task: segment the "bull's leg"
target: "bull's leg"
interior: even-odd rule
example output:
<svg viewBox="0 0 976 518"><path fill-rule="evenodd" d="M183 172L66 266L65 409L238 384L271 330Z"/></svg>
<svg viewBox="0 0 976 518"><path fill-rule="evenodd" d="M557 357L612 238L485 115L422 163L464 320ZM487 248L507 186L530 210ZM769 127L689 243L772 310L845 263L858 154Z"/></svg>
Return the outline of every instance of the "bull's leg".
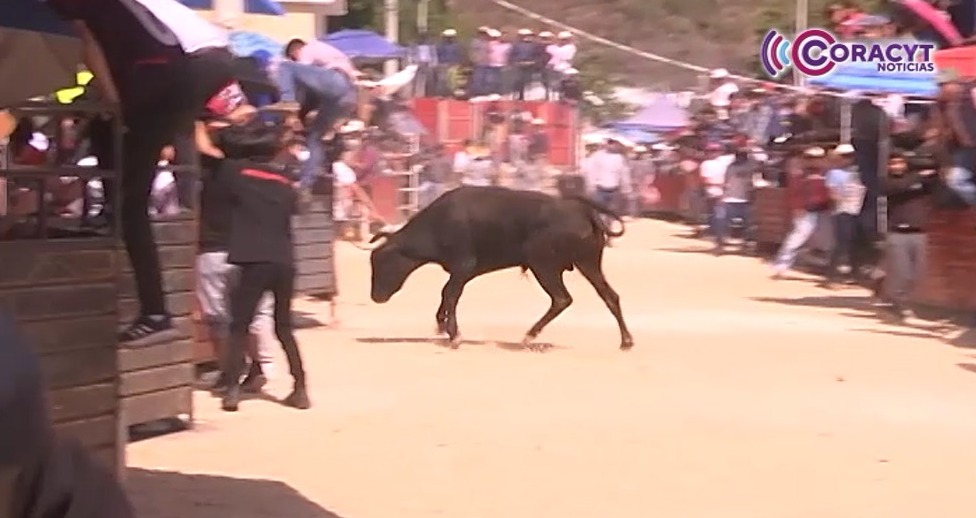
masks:
<svg viewBox="0 0 976 518"><path fill-rule="evenodd" d="M628 350L634 346L633 339L623 319L619 296L607 282L601 267L602 255L602 249L595 254L584 258L575 263L579 271L589 282L597 292L617 321L621 336L620 350Z"/></svg>
<svg viewBox="0 0 976 518"><path fill-rule="evenodd" d="M442 290L441 302L436 315L436 319L439 333L446 333L453 348L457 348L460 343L460 339L456 317L456 308L465 285L471 278L467 276L452 275L448 280Z"/></svg>
<svg viewBox="0 0 976 518"><path fill-rule="evenodd" d="M544 315L530 329L523 340L523 345L531 349L533 341L550 322L572 304L572 298L563 281L563 271L561 267L554 265L533 265L529 267L539 283L551 298L551 305Z"/></svg>

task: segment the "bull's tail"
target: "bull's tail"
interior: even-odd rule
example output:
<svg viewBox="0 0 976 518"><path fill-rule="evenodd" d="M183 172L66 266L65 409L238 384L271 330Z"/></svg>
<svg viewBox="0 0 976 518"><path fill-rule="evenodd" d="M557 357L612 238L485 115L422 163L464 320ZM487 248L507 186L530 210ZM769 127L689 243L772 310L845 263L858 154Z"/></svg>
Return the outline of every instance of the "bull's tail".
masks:
<svg viewBox="0 0 976 518"><path fill-rule="evenodd" d="M616 238L624 235L625 229L624 221L620 215L608 208L584 196L573 196L572 198L582 203L591 209L592 220L595 226L601 230L607 237ZM619 230L614 230L601 216L603 215L608 216L619 224Z"/></svg>

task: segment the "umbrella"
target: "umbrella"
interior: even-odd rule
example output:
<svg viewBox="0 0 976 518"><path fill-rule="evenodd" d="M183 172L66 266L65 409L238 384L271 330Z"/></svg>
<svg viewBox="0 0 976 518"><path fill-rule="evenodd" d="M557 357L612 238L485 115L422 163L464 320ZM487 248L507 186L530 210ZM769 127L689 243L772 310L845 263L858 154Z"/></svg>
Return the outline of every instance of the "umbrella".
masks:
<svg viewBox="0 0 976 518"><path fill-rule="evenodd" d="M926 29L930 29L942 47L959 45L963 42L963 38L952 22L948 15L924 0L899 0L891 5L895 15L901 15L904 19L916 21L908 24L910 27L919 25L919 21Z"/></svg>
<svg viewBox="0 0 976 518"><path fill-rule="evenodd" d="M56 90L74 84L80 56L80 43L69 24L61 20L43 3L32 0L6 0L4 9L0 9L0 77L18 79L3 81L0 85L0 107L20 102L33 97L50 94Z"/></svg>
<svg viewBox="0 0 976 518"><path fill-rule="evenodd" d="M383 59L398 58L403 56L405 49L397 44L391 42L384 37L371 31L356 29L349 29L326 35L320 39L338 49L353 59Z"/></svg>
<svg viewBox="0 0 976 518"><path fill-rule="evenodd" d="M244 12L250 14L267 15L280 16L286 14L284 9L276 0L243 0ZM209 10L214 9L214 0L178 0L184 5L193 9Z"/></svg>

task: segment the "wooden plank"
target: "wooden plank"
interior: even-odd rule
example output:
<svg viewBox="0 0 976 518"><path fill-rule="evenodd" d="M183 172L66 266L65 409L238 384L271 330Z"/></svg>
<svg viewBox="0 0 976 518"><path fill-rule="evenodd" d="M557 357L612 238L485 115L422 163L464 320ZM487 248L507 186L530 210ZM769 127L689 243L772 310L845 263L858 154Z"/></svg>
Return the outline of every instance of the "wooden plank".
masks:
<svg viewBox="0 0 976 518"><path fill-rule="evenodd" d="M117 317L113 314L107 314L102 316L96 316L73 319L61 319L53 321L27 322L20 327L22 333L25 338L35 349L41 355L71 350L76 350L97 347L113 347L117 340Z"/></svg>
<svg viewBox="0 0 976 518"><path fill-rule="evenodd" d="M333 256L333 243L317 243L297 245L295 247L296 260L300 262L307 259L331 259Z"/></svg>
<svg viewBox="0 0 976 518"><path fill-rule="evenodd" d="M108 382L94 385L90 385L50 391L48 397L52 420L57 423L110 413L114 413L117 407L117 389L114 382Z"/></svg>
<svg viewBox="0 0 976 518"><path fill-rule="evenodd" d="M198 240L198 233L196 221L191 219L185 220L163 221L157 221L153 223L153 230L156 240L157 245L173 245L196 244Z"/></svg>
<svg viewBox="0 0 976 518"><path fill-rule="evenodd" d="M165 297L166 306L171 315L176 316L182 316L191 314L194 311L196 302L196 294L192 292L167 293ZM120 299L118 302L118 309L119 321L125 323L130 322L139 314L139 302L135 299Z"/></svg>
<svg viewBox="0 0 976 518"><path fill-rule="evenodd" d="M196 282L195 273L195 269L168 269L164 268L162 272L163 288L166 293L190 291L194 290ZM134 276L130 273L123 275L120 281L119 292L120 299L136 298L136 289Z"/></svg>
<svg viewBox="0 0 976 518"><path fill-rule="evenodd" d="M57 433L64 437L76 439L87 448L102 446L114 445L116 438L116 417L113 413L92 418L60 423L54 426Z"/></svg>
<svg viewBox="0 0 976 518"><path fill-rule="evenodd" d="M309 259L298 261L296 265L298 275L304 275L320 273L327 273L332 274L334 266L333 262L330 257L325 259Z"/></svg>
<svg viewBox="0 0 976 518"><path fill-rule="evenodd" d="M0 289L22 286L36 287L47 284L61 283L66 284L110 282L115 274L115 246L93 248L84 241L72 241L65 246L8 247L6 242L0 251Z"/></svg>
<svg viewBox="0 0 976 518"><path fill-rule="evenodd" d="M300 245L314 243L332 243L334 236L334 232L330 229L308 229L295 231L293 235L294 242L296 245Z"/></svg>
<svg viewBox="0 0 976 518"><path fill-rule="evenodd" d="M40 360L44 378L48 387L54 389L110 382L118 377L116 351L115 346L99 348L70 351L42 356Z"/></svg>
<svg viewBox="0 0 976 518"><path fill-rule="evenodd" d="M121 373L126 373L166 365L178 364L193 361L193 339L188 339L142 347L123 347L118 350L118 368Z"/></svg>
<svg viewBox="0 0 976 518"><path fill-rule="evenodd" d="M128 397L183 386L191 386L195 379L195 370L192 362L188 362L123 373L122 372L119 392L122 397Z"/></svg>
<svg viewBox="0 0 976 518"><path fill-rule="evenodd" d="M180 387L162 391L134 396L121 399L121 405L123 420L126 426L131 426L150 422L162 419L177 417L181 414L192 414L192 387Z"/></svg>
<svg viewBox="0 0 976 518"><path fill-rule="evenodd" d="M107 283L57 286L38 288L21 288L0 292L0 308L10 313L18 323L57 318L67 318L111 314L115 312L117 294L115 282Z"/></svg>
<svg viewBox="0 0 976 518"><path fill-rule="evenodd" d="M331 273L318 273L307 275L301 275L296 278L295 292L301 294L314 292L318 293L336 291L337 287L335 281L335 276Z"/></svg>
<svg viewBox="0 0 976 518"><path fill-rule="evenodd" d="M300 214L292 218L292 227L294 231L297 231L311 229L327 229L332 227L333 223L331 216L325 212L313 213Z"/></svg>
<svg viewBox="0 0 976 518"><path fill-rule="evenodd" d="M171 245L159 247L159 253L160 263L164 269L173 268L195 268L197 247L195 243L193 244ZM121 249L118 253L120 259L121 271L127 273L131 273L131 266L125 251Z"/></svg>

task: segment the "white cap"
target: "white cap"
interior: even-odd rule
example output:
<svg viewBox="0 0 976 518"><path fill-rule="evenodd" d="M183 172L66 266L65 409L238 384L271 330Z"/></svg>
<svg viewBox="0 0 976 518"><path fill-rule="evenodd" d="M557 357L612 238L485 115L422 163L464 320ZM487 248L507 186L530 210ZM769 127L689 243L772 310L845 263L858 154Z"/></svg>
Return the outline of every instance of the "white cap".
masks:
<svg viewBox="0 0 976 518"><path fill-rule="evenodd" d="M478 28L478 32L488 33L491 29L490 27L486 26L481 26Z"/></svg>
<svg viewBox="0 0 976 518"><path fill-rule="evenodd" d="M523 36L532 35L533 31L529 29L525 28L518 30L518 34Z"/></svg>
<svg viewBox="0 0 976 518"><path fill-rule="evenodd" d="M579 71L577 69L573 68L569 68L565 70L564 71L563 73L567 75L575 75L579 73Z"/></svg>
<svg viewBox="0 0 976 518"><path fill-rule="evenodd" d="M535 118L531 121L533 125L543 125L545 122L540 118Z"/></svg>
<svg viewBox="0 0 976 518"><path fill-rule="evenodd" d="M457 36L457 32L454 28L450 28L443 31L442 30L442 35L446 37L453 37Z"/></svg>
<svg viewBox="0 0 976 518"><path fill-rule="evenodd" d="M563 39L567 39L572 37L572 33L568 31L562 31L558 34L558 38Z"/></svg>
<svg viewBox="0 0 976 518"><path fill-rule="evenodd" d="M804 150L804 156L811 158L820 158L826 155L825 151L820 147L812 147Z"/></svg>
<svg viewBox="0 0 976 518"><path fill-rule="evenodd" d="M487 32L488 35L493 38L496 38L501 36L501 32L495 29L489 29Z"/></svg>
<svg viewBox="0 0 976 518"><path fill-rule="evenodd" d="M854 147L850 144L839 144L833 151L834 154L839 155L846 155L853 154L855 151Z"/></svg>
<svg viewBox="0 0 976 518"><path fill-rule="evenodd" d="M553 33L549 31L543 31L539 33L539 36L543 38L549 38L553 37Z"/></svg>
<svg viewBox="0 0 976 518"><path fill-rule="evenodd" d="M339 133L346 134L351 133L355 133L360 132L365 130L365 124L362 120L354 119L349 121L345 124L339 129Z"/></svg>
<svg viewBox="0 0 976 518"><path fill-rule="evenodd" d="M714 69L710 74L710 78L715 79L721 79L725 78L729 76L729 72L725 69Z"/></svg>

